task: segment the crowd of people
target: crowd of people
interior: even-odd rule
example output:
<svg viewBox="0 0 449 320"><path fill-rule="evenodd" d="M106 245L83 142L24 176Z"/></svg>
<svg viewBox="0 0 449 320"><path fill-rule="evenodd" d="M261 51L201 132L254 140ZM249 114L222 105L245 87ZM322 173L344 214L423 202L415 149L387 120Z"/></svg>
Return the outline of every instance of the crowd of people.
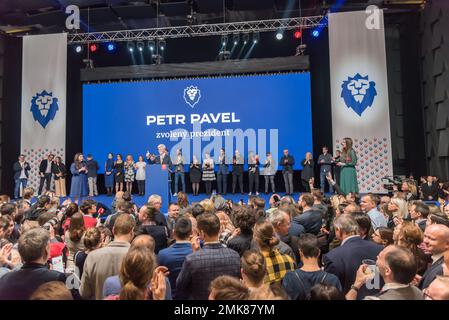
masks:
<svg viewBox="0 0 449 320"><path fill-rule="evenodd" d="M246 203L234 203L219 194L191 204L186 193L180 191L176 202L169 205L168 212L160 212L164 199L157 195L150 196L146 204L137 208L130 192L118 191L110 208L91 199L77 203L66 199L63 203L54 192L46 192L36 199L33 188L25 187L22 199L12 202L8 196L0 196L0 299L70 299L103 300L183 299L248 300L254 299L329 300L379 299L383 300L420 299L449 300L449 194L447 186L435 189L432 176L418 189L413 181L406 180L389 196L366 194L360 197L359 193L337 194L326 197L310 183L310 192L303 193L296 199L289 195L273 194L268 202L254 194ZM328 176L329 183L339 186Z"/></svg>

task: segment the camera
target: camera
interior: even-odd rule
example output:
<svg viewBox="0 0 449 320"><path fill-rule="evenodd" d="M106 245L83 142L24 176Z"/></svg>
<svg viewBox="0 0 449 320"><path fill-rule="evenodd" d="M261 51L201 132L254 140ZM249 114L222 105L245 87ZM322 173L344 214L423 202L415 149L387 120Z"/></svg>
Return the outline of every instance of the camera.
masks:
<svg viewBox="0 0 449 320"><path fill-rule="evenodd" d="M386 176L382 178L382 181L383 187L389 191L393 191L394 190L394 186L396 186L398 190L400 190L402 183L402 182L405 178L405 176L399 176L395 175L393 176Z"/></svg>

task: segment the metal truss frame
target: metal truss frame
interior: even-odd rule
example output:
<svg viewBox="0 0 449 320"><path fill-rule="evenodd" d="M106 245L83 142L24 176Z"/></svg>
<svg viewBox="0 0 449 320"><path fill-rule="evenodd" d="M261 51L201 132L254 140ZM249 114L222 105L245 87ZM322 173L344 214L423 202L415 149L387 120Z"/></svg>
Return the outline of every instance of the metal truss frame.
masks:
<svg viewBox="0 0 449 320"><path fill-rule="evenodd" d="M139 41L160 39L181 38L228 35L244 33L265 32L280 30L292 30L298 28L306 29L320 27L324 27L328 24L324 16L312 16L308 17L295 17L293 18L253 21L213 24L208 24L174 27L129 30L85 33L68 33L68 43L73 44L111 42L130 41Z"/></svg>

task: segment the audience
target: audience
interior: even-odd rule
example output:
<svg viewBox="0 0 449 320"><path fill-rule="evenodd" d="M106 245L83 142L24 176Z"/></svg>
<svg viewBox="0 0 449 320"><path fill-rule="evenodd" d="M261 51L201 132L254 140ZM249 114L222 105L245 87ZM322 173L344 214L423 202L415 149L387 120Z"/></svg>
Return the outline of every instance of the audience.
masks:
<svg viewBox="0 0 449 320"><path fill-rule="evenodd" d="M394 243L393 236L393 230L390 229L386 227L379 227L373 232L372 237L373 242L374 242L381 245L385 247Z"/></svg>
<svg viewBox="0 0 449 320"><path fill-rule="evenodd" d="M313 207L315 202L313 195L309 193L302 193L299 199L299 204L303 209L303 213L293 219L292 223L301 224L304 228L306 233L309 233L317 235L319 233L322 226L323 212Z"/></svg>
<svg viewBox="0 0 449 320"><path fill-rule="evenodd" d="M250 249L253 236L253 228L256 222L256 218L254 209L248 206L240 206L234 211L233 216L234 225L237 229L239 231L237 235L230 239L227 243L227 247L234 250L241 256L242 256L245 251Z"/></svg>
<svg viewBox="0 0 449 320"><path fill-rule="evenodd" d="M241 282L236 278L229 276L219 276L213 280L210 285L210 293L208 299L211 300L248 300L250 292L248 288Z"/></svg>
<svg viewBox="0 0 449 320"><path fill-rule="evenodd" d="M29 300L73 300L73 297L71 293L68 289L65 283L58 281L51 281L43 284L38 287L31 296Z"/></svg>
<svg viewBox="0 0 449 320"><path fill-rule="evenodd" d="M156 220L156 218L158 213L157 209L148 205L145 205L140 208L138 215L138 220L140 224L136 229L135 235L146 234L151 236L155 241L155 250L154 250L156 254L162 249L166 248L168 244L169 232L168 228L163 225L159 225Z"/></svg>
<svg viewBox="0 0 449 320"><path fill-rule="evenodd" d="M360 204L362 211L368 215L371 220L372 226L374 230L378 229L380 227L387 227L387 221L384 216L381 212L377 210L377 206L376 195L375 197L372 193L366 195L361 198L361 204Z"/></svg>

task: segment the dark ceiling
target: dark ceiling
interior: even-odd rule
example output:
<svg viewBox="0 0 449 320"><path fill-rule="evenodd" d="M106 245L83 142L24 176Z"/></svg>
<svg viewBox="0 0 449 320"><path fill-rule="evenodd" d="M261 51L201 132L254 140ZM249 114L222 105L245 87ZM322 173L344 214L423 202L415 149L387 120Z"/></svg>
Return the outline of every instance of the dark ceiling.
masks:
<svg viewBox="0 0 449 320"><path fill-rule="evenodd" d="M414 1L381 0L223 0L0 0L0 32L19 35L26 33L52 33L64 31L66 18L65 9L68 5L77 5L81 10L81 25L82 31L106 31L175 26L193 24L201 24L283 18L300 15L299 7L303 16L319 15L327 8L337 5L340 10L363 9L367 4L402 3Z"/></svg>

